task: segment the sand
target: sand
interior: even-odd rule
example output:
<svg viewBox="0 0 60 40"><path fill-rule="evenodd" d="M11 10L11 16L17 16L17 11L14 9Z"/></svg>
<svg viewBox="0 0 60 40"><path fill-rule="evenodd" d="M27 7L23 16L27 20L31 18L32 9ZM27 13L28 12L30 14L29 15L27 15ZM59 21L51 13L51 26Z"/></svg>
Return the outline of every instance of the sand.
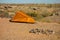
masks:
<svg viewBox="0 0 60 40"><path fill-rule="evenodd" d="M35 24L23 23L19 23L9 22L9 19L7 18L0 18L0 40L60 40L60 24L56 23L48 23L44 22L46 23L36 21L36 23ZM54 33L46 35L47 34L41 34L43 33L38 34L30 33L28 32L32 29L36 29L34 28L44 29L42 30L50 29L48 30L53 30Z"/></svg>

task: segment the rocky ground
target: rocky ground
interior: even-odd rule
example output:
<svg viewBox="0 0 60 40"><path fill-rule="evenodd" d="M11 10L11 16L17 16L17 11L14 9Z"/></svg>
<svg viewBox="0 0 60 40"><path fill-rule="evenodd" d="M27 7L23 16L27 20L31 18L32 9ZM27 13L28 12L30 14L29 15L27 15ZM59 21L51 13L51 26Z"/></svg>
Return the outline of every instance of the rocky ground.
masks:
<svg viewBox="0 0 60 40"><path fill-rule="evenodd" d="M45 23L39 22L34 23L36 24L23 23L19 23L9 22L9 19L5 18L0 18L0 40L60 40L60 24L56 23L49 23L43 22Z"/></svg>

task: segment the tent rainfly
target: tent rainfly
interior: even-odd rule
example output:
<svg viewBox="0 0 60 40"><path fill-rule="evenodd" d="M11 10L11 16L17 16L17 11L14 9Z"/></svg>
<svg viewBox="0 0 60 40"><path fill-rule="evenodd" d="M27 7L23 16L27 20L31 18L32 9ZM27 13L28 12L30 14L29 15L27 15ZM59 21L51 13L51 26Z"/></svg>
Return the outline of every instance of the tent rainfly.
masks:
<svg viewBox="0 0 60 40"><path fill-rule="evenodd" d="M9 21L13 22L17 22L26 23L35 23L35 20L31 17L27 15L25 15L27 14L21 11L17 11L19 12L16 12L15 16Z"/></svg>

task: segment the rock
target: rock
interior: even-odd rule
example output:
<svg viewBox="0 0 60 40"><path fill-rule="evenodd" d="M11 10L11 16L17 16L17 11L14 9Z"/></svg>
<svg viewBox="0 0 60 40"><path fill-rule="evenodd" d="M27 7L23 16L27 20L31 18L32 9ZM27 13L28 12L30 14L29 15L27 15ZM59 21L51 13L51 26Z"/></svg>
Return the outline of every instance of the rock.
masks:
<svg viewBox="0 0 60 40"><path fill-rule="evenodd" d="M46 33L49 34L53 34L53 30L46 30Z"/></svg>
<svg viewBox="0 0 60 40"><path fill-rule="evenodd" d="M28 32L30 33L39 34L39 33L49 35L55 32L52 31L54 30L48 30L50 29L45 30L36 28L37 29L32 29Z"/></svg>
<svg viewBox="0 0 60 40"><path fill-rule="evenodd" d="M37 33L33 30L35 29L32 29L28 32L31 33Z"/></svg>
<svg viewBox="0 0 60 40"><path fill-rule="evenodd" d="M42 29L41 28L41 33L44 34L46 34L46 31Z"/></svg>
<svg viewBox="0 0 60 40"><path fill-rule="evenodd" d="M35 30L36 32L40 32L40 29L36 28Z"/></svg>
<svg viewBox="0 0 60 40"><path fill-rule="evenodd" d="M35 30L36 34L39 34L40 33L40 29L36 28Z"/></svg>

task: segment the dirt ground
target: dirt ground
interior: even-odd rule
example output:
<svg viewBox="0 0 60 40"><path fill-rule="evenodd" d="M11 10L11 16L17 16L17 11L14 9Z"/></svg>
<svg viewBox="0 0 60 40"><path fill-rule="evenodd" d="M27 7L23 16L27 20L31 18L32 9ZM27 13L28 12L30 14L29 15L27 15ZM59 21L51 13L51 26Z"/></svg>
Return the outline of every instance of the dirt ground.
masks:
<svg viewBox="0 0 60 40"><path fill-rule="evenodd" d="M0 40L60 40L60 24L56 23L48 23L36 22L35 24L23 23L19 23L9 22L9 19L5 18L0 18ZM44 29L42 30L50 29L48 30L53 30L54 33L48 35L40 33L40 34L29 33L29 31L32 29L36 29L34 28Z"/></svg>

